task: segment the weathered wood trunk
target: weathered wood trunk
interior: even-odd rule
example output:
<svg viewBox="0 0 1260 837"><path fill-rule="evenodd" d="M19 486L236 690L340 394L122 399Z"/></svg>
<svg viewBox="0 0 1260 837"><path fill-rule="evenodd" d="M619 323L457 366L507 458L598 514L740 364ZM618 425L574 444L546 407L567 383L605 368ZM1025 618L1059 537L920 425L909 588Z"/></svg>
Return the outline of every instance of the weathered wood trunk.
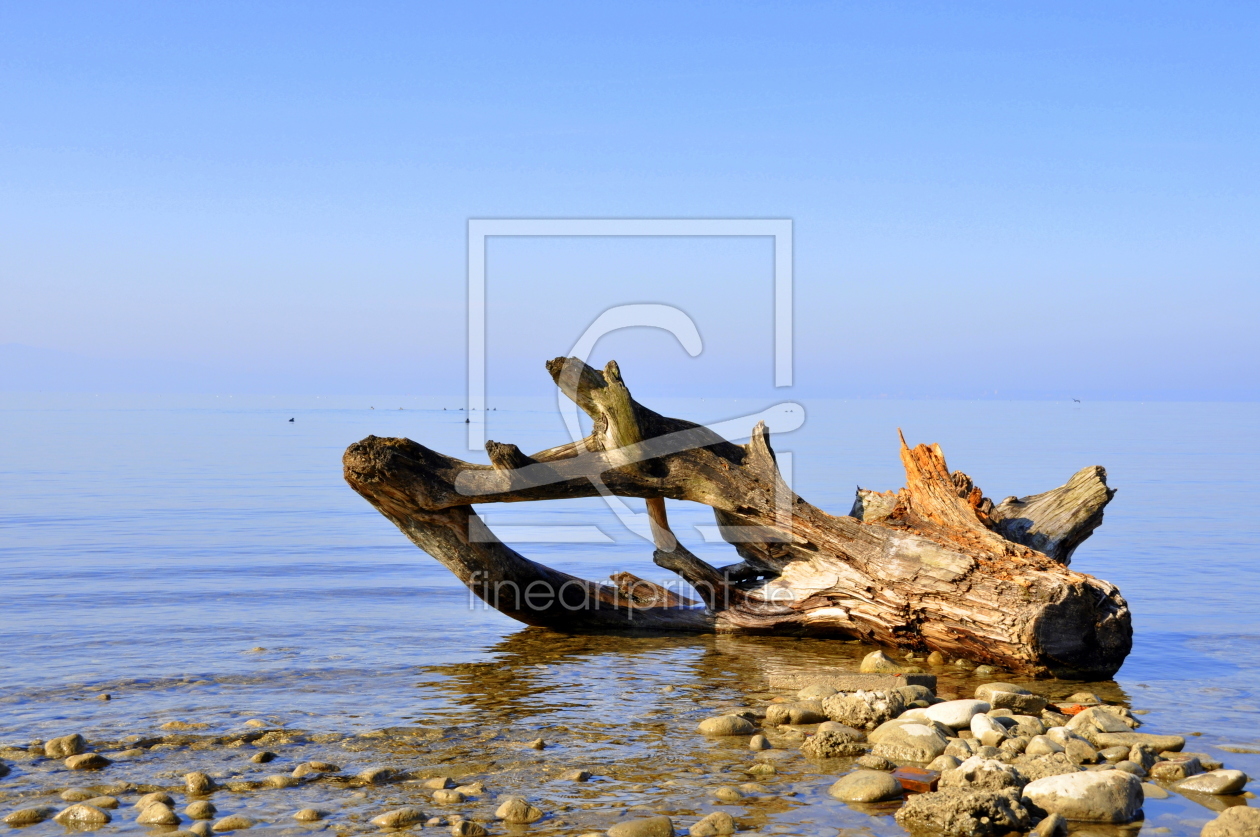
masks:
<svg viewBox="0 0 1260 837"><path fill-rule="evenodd" d="M1129 608L1115 586L1066 568L1072 552L1100 523L1111 494L1102 467L1085 468L1058 489L993 505L963 472L949 473L939 446L900 447L908 485L896 493L860 490L850 516L831 516L801 499L781 479L766 426L758 424L747 445L732 444L698 424L662 416L633 401L614 361L601 372L575 359L558 358L547 364L554 381L594 422L588 438L528 456L511 444L486 443L491 465L469 463L437 453L407 439L369 437L347 448L343 462L347 483L485 601L521 622L566 631L655 630L852 637L902 649L932 650L1037 676L1102 678L1114 675L1130 650L1132 632ZM654 561L688 581L703 601L702 605L624 572L613 576L613 586L583 580L528 560L496 539L471 508L473 504L595 496L603 493L647 499L656 543ZM708 565L679 543L667 525L664 499L695 501L713 507L720 530L743 560L721 569Z"/></svg>

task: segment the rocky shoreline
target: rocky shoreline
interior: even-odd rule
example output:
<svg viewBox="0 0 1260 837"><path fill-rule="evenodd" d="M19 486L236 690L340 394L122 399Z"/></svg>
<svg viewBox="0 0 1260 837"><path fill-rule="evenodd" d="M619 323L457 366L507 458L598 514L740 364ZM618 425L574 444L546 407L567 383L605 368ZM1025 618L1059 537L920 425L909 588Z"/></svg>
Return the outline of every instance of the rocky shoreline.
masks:
<svg viewBox="0 0 1260 837"><path fill-rule="evenodd" d="M877 833L999 836L1006 833L1132 835L1142 828L1144 805L1176 795L1219 815L1201 829L1204 837L1260 836L1260 809L1249 807L1248 776L1205 753L1186 751L1186 736L1142 731L1137 713L1084 692L1054 702L1016 684L987 682L972 697L936 696L933 679L902 670L864 681L849 674L820 674L699 718L700 690L666 685L663 697L682 708L652 723L552 725L540 739L536 729L487 729L478 724L397 728L356 734L304 732L253 718L240 729L215 733L203 722L169 722L160 733L103 740L75 733L0 748L0 804L5 823L34 837L48 829L137 831L179 837L234 833L339 834L442 830L458 837L504 834L664 837L685 831L693 837L746 832L835 834L836 803L872 819ZM909 792L893 773L907 766L929 771L936 790ZM809 828L787 829L774 825L777 815L804 807L818 810ZM891 664L877 652L867 660L867 670Z"/></svg>

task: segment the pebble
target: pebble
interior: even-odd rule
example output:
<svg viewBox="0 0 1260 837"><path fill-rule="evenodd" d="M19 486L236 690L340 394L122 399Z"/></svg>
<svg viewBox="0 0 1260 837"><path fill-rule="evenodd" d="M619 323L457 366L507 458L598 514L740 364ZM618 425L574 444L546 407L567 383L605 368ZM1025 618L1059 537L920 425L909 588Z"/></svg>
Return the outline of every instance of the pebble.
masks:
<svg viewBox="0 0 1260 837"><path fill-rule="evenodd" d="M102 769L112 763L109 759L97 753L82 753L77 755L73 755L65 759L64 764L68 769L75 770Z"/></svg>
<svg viewBox="0 0 1260 837"><path fill-rule="evenodd" d="M1253 837L1260 834L1260 809L1243 806L1235 806L1227 809L1216 818L1205 825L1201 832L1201 837Z"/></svg>
<svg viewBox="0 0 1260 837"><path fill-rule="evenodd" d="M478 781L458 786L454 789L468 796L479 796L485 793L485 785L483 781ZM574 771L579 773L586 771Z"/></svg>
<svg viewBox="0 0 1260 837"><path fill-rule="evenodd" d="M265 728L267 725L265 721L256 718L254 719L250 719L244 722L245 726L253 728Z"/></svg>
<svg viewBox="0 0 1260 837"><path fill-rule="evenodd" d="M453 837L486 837L488 834L488 830L480 824L469 820L461 820L451 825L450 832Z"/></svg>
<svg viewBox="0 0 1260 837"><path fill-rule="evenodd" d="M921 711L927 719L940 723L955 730L967 727L974 716L988 712L992 707L987 701L964 699L941 702Z"/></svg>
<svg viewBox="0 0 1260 837"><path fill-rule="evenodd" d="M690 837L713 837L735 833L736 829L735 821L728 813L720 811L708 815L690 827L688 831Z"/></svg>
<svg viewBox="0 0 1260 837"><path fill-rule="evenodd" d="M888 759L883 757L869 754L861 756L854 762L859 766L871 770L877 770L890 771L896 769L896 764Z"/></svg>
<svg viewBox="0 0 1260 837"><path fill-rule="evenodd" d="M751 722L739 715L729 714L709 718L701 722L698 727L700 732L705 735L720 736L751 735L755 732L755 728Z"/></svg>
<svg viewBox="0 0 1260 837"><path fill-rule="evenodd" d="M185 792L190 795L204 795L212 792L218 788L213 779L203 772L190 772L184 776Z"/></svg>
<svg viewBox="0 0 1260 837"><path fill-rule="evenodd" d="M86 804L99 808L106 809L116 809L120 806L117 798L112 796L102 795L104 796L93 797L85 801Z"/></svg>
<svg viewBox="0 0 1260 837"><path fill-rule="evenodd" d="M1170 795L1168 791L1158 785L1148 782L1142 784L1142 790L1145 798L1150 799L1167 799Z"/></svg>
<svg viewBox="0 0 1260 837"><path fill-rule="evenodd" d="M178 815L165 803L159 802L154 802L141 810L136 820L137 823L149 825L174 825L180 822Z"/></svg>
<svg viewBox="0 0 1260 837"><path fill-rule="evenodd" d="M507 796L495 812L496 817L508 823L515 824L525 824L532 823L542 818L545 814L540 809L530 804L520 796Z"/></svg>
<svg viewBox="0 0 1260 837"><path fill-rule="evenodd" d="M1178 781L1203 772L1198 759L1194 757L1157 761L1148 771L1152 778L1165 781Z"/></svg>
<svg viewBox="0 0 1260 837"><path fill-rule="evenodd" d="M328 814L321 810L313 808L303 808L296 812L292 815L293 819L303 822L313 822L323 820Z"/></svg>
<svg viewBox="0 0 1260 837"><path fill-rule="evenodd" d="M95 793L83 789L73 788L63 791L60 795L61 799L68 802L82 802L95 797Z"/></svg>
<svg viewBox="0 0 1260 837"><path fill-rule="evenodd" d="M254 763L267 763L277 758L277 754L270 751L261 751L251 756L250 761Z"/></svg>
<svg viewBox="0 0 1260 837"><path fill-rule="evenodd" d="M54 819L57 823L66 826L90 826L101 825L111 822L111 817L108 812L100 808L82 803L78 803L70 806L56 815Z"/></svg>
<svg viewBox="0 0 1260 837"><path fill-rule="evenodd" d="M213 823L210 829L216 833L247 829L254 825L255 821L247 817L240 815L230 815L219 820Z"/></svg>
<svg viewBox="0 0 1260 837"><path fill-rule="evenodd" d="M393 778L394 771L385 767L374 767L363 770L354 777L366 784L372 785L385 784Z"/></svg>
<svg viewBox="0 0 1260 837"><path fill-rule="evenodd" d="M941 755L927 764L927 769L939 772L955 769L962 763L957 757L950 755ZM884 769L895 769L895 764L894 766ZM893 763L889 762L890 766Z"/></svg>
<svg viewBox="0 0 1260 837"><path fill-rule="evenodd" d="M371 824L381 828L404 828L424 821L426 817L423 811L413 806L405 806L380 814L372 819Z"/></svg>
<svg viewBox="0 0 1260 837"><path fill-rule="evenodd" d="M142 810L155 802L159 802L168 805L173 805L173 799L168 793L161 791L146 794L142 796L132 806L138 810Z"/></svg>
<svg viewBox="0 0 1260 837"><path fill-rule="evenodd" d="M317 761L309 761L298 765L294 769L291 774L294 778L303 778L310 775L313 775L339 772L339 766L330 763Z"/></svg>
<svg viewBox="0 0 1260 837"><path fill-rule="evenodd" d="M821 700L834 694L838 693L838 690L826 684L814 684L803 688L797 694L798 700Z"/></svg>
<svg viewBox="0 0 1260 837"><path fill-rule="evenodd" d="M1040 822L1030 833L1030 837L1065 837L1068 832L1068 824L1066 819L1058 813L1052 813Z"/></svg>
<svg viewBox="0 0 1260 837"><path fill-rule="evenodd" d="M575 769L565 773L560 777L565 780L579 782L585 782L592 778L592 774L588 771L579 769Z"/></svg>
<svg viewBox="0 0 1260 837"><path fill-rule="evenodd" d="M264 777L261 781L261 785L266 788L279 789L289 788L301 784L301 780L291 775L285 774L274 774Z"/></svg>
<svg viewBox="0 0 1260 837"><path fill-rule="evenodd" d="M193 820L207 820L212 819L217 812L217 808L210 802L206 800L196 800L187 805L183 812Z"/></svg>
<svg viewBox="0 0 1260 837"><path fill-rule="evenodd" d="M879 673L895 674L903 672L903 667L889 657L882 651L874 651L865 656L860 665L859 672L864 673Z"/></svg>
<svg viewBox="0 0 1260 837"><path fill-rule="evenodd" d="M740 801L744 798L744 794L740 791L733 787L725 786L717 788L713 791L713 795L718 799L723 801L734 802Z"/></svg>
<svg viewBox="0 0 1260 837"><path fill-rule="evenodd" d="M76 733L51 739L43 745L44 755L49 758L62 759L84 753L88 744L82 735Z"/></svg>
<svg viewBox="0 0 1260 837"><path fill-rule="evenodd" d="M546 748L546 744L545 739L539 738L528 742L527 747L536 750L542 750Z"/></svg>
<svg viewBox="0 0 1260 837"><path fill-rule="evenodd" d="M1023 790L1023 796L1036 807L1048 813L1057 813L1070 820L1116 823L1131 822L1143 806L1142 782L1132 775L1118 770L1075 772L1043 778L1029 783Z"/></svg>
<svg viewBox="0 0 1260 837"><path fill-rule="evenodd" d="M10 826L16 827L30 825L43 822L56 814L56 808L49 806L35 806L14 811L4 817L4 823Z"/></svg>
<svg viewBox="0 0 1260 837"><path fill-rule="evenodd" d="M845 802L872 803L896 798L902 796L902 789L900 783L888 773L880 771L862 769L843 776L829 788L828 793L832 796Z"/></svg>
<svg viewBox="0 0 1260 837"><path fill-rule="evenodd" d="M432 797L435 803L440 804L461 804L467 800L464 794L456 790L439 789L433 792Z"/></svg>
<svg viewBox="0 0 1260 837"><path fill-rule="evenodd" d="M442 790L454 788L455 784L453 780L448 777L440 776L423 780L422 787L434 790Z"/></svg>
<svg viewBox="0 0 1260 837"><path fill-rule="evenodd" d="M937 667L944 666L946 663L946 657L938 651L933 651L928 655L927 660L928 664Z"/></svg>
<svg viewBox="0 0 1260 837"><path fill-rule="evenodd" d="M1218 795L1235 794L1242 790L1250 778L1240 770L1218 769L1192 776L1179 782L1176 786L1177 790Z"/></svg>
<svg viewBox="0 0 1260 837"><path fill-rule="evenodd" d="M189 826L188 831L201 837L208 837L213 833L212 824L207 821L200 821Z"/></svg>
<svg viewBox="0 0 1260 837"><path fill-rule="evenodd" d="M608 829L607 833L608 837L673 837L674 831L672 820L667 816L655 816L622 822L615 825Z"/></svg>

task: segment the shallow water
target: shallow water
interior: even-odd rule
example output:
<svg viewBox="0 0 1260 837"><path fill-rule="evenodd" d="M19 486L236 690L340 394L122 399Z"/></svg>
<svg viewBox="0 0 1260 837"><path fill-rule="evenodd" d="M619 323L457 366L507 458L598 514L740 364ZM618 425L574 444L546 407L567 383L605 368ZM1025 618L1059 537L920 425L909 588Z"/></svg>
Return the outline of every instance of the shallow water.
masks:
<svg viewBox="0 0 1260 837"><path fill-rule="evenodd" d="M157 735L168 721L208 724L201 736L240 732L247 718L302 731L276 765L319 757L354 770L374 763L485 778L492 793L519 789L548 804L554 816L530 828L531 834L601 829L634 805L675 814L680 822L714 808L710 788L749 780L730 771L753 763L749 751L696 737L694 723L719 708L764 704L766 666L851 665L866 649L836 642L698 637L574 638L528 629L470 602L467 591L341 482L339 459L344 446L366 435L404 435L456 456L466 447L463 414L433 401L0 397L0 578L4 591L0 643L0 744L19 744L73 731L111 744L128 735ZM1135 613L1135 650L1114 682L1089 687L1143 711L1147 731L1203 734L1186 746L1257 775L1260 755L1213 750L1217 745L1260 747L1260 405L810 401L804 428L773 439L800 495L834 514L848 510L854 485L883 489L902 485L894 430L901 426L910 442L934 441L994 499L1053 488L1084 465L1103 464L1118 492L1099 531L1077 551L1072 567L1118 583ZM648 544L624 529L599 500L483 508L491 526L527 539L539 523L561 528L546 537L583 537L599 526L604 543L520 543L522 553L591 579L624 569L663 582ZM858 812L824 796L836 769L786 754L767 794L724 808L750 827L778 834L901 833L887 811ZM272 822L298 807L302 796L341 800L328 828L353 828L411 786L360 790L322 784L250 795L247 809ZM280 772L222 748L151 754L114 765L90 781L172 785L171 770ZM488 415L491 437L535 450L565 441L562 424L548 404L518 401ZM1147 804L1144 828L1192 834L1213 812L1177 797ZM712 524L706 509L670 503L671 522L693 551L720 564L734 560L732 550L687 527ZM78 779L20 764L0 785L7 809ZM709 422L749 414L763 403L643 400L664 412ZM567 766L590 769L597 779L582 786L552 781ZM938 690L967 694L975 683L950 673ZM1082 686L1051 682L1036 688L1062 697ZM540 754L521 745L541 735L550 745Z"/></svg>

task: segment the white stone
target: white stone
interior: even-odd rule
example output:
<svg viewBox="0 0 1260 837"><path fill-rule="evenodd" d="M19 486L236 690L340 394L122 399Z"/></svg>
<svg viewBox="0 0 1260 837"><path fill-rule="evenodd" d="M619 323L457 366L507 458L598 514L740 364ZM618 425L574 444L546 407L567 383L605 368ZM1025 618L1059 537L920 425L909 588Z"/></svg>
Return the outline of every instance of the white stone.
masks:
<svg viewBox="0 0 1260 837"><path fill-rule="evenodd" d="M967 699L961 699L936 704L924 710L925 717L954 729L961 729L967 727L974 716L988 712L991 708L990 704L984 701Z"/></svg>
<svg viewBox="0 0 1260 837"><path fill-rule="evenodd" d="M1131 822L1141 809L1143 800L1142 784L1138 778L1123 771L1108 770L1104 771L1083 771L1042 778L1028 784L1023 791L1023 799L1036 808L1047 813L1057 813L1070 820L1120 823Z"/></svg>

